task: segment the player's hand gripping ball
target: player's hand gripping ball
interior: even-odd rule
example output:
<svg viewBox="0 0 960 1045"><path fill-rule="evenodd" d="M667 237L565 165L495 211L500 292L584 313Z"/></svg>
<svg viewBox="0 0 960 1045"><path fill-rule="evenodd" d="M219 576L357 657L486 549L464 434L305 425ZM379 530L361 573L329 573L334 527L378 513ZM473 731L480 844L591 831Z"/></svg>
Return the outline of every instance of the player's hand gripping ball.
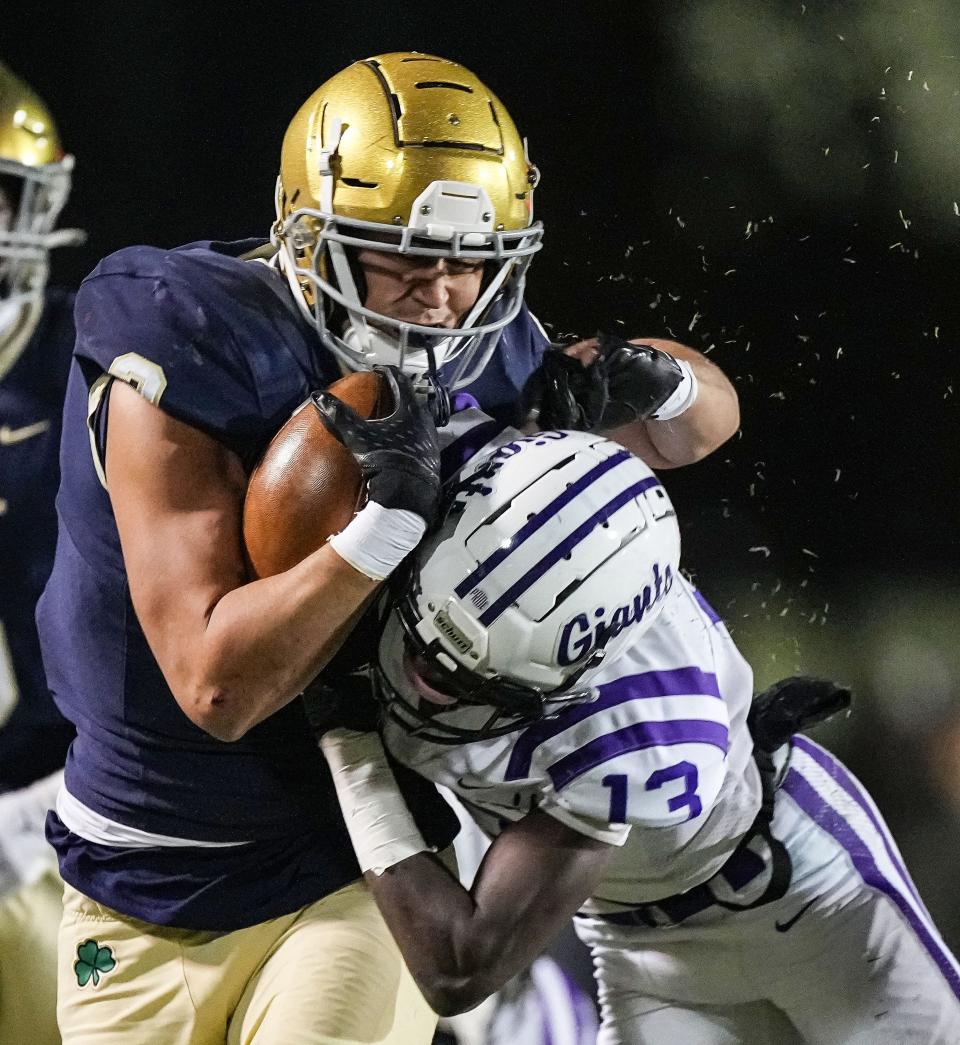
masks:
<svg viewBox="0 0 960 1045"><path fill-rule="evenodd" d="M272 440L250 477L243 510L243 534L248 558L256 577L266 577L288 570L323 545L331 535L343 529L363 503L366 495L360 468L353 454L326 426L310 398L291 417ZM363 371L350 374L328 386L328 393L347 405L362 418L385 418L393 409L391 391L381 372Z"/></svg>
<svg viewBox="0 0 960 1045"><path fill-rule="evenodd" d="M376 419L365 419L330 391L315 392L310 397L324 425L349 451L359 466L369 500L386 509L399 509L418 515L428 526L435 515L440 487L440 455L436 426L427 405L418 393L410 379L395 366L386 365L373 368L381 374L389 387L392 409L388 416Z"/></svg>

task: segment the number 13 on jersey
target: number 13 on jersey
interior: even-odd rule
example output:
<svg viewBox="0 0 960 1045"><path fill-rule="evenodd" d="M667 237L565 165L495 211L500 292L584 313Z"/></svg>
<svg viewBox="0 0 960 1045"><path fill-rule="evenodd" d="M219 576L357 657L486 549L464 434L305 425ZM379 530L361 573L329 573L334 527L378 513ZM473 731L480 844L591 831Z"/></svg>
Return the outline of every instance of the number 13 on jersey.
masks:
<svg viewBox="0 0 960 1045"><path fill-rule="evenodd" d="M645 784L645 791L657 791L670 782L677 780L683 780L683 790L678 794L666 800L667 810L672 813L684 808L689 809L689 813L685 820L692 820L702 812L702 804L697 792L699 780L697 766L688 761L682 761L670 766L657 770L650 775ZM609 774L602 779L601 783L610 790L610 802L609 823L614 824L627 823L628 791L628 774Z"/></svg>

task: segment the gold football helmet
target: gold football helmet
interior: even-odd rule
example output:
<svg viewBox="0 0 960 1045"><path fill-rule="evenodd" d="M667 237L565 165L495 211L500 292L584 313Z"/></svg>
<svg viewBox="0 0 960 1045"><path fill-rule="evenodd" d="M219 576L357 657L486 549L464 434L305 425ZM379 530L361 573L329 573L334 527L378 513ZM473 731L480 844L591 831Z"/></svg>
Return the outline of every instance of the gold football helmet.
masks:
<svg viewBox="0 0 960 1045"><path fill-rule="evenodd" d="M273 238L279 249L279 262L302 309L315 324L324 344L350 369L366 369L376 363L395 363L413 375L427 373L450 390L469 384L489 361L500 333L521 308L526 269L540 245L543 226L532 218L532 194L539 176L510 117L498 99L474 74L451 60L413 52L399 52L359 60L330 79L307 100L290 123L283 142ZM403 322L366 307L363 273L356 261L356 248L435 258L464 258L485 261L483 282L476 302L451 330Z"/></svg>
<svg viewBox="0 0 960 1045"><path fill-rule="evenodd" d="M42 101L4 65L0 62L0 191L0 277L0 304L10 302L20 306L27 304L39 305L49 269L48 252L52 247L82 241L83 235L79 230L54 230L55 223L69 195L73 158L64 154L52 118Z"/></svg>

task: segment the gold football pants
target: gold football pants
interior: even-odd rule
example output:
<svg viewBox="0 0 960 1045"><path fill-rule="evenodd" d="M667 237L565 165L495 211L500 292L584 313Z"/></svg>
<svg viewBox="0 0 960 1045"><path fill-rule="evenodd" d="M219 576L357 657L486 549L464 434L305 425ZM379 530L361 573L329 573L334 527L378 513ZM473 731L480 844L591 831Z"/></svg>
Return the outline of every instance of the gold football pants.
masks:
<svg viewBox="0 0 960 1045"><path fill-rule="evenodd" d="M415 985L370 894L360 881L291 914L226 934L163 928L118 914L66 885L59 939L58 1018L65 1045L377 1045L428 1045L437 1019Z"/></svg>
<svg viewBox="0 0 960 1045"><path fill-rule="evenodd" d="M51 850L51 867L39 879L0 899L0 1045L27 1043L31 1045L57 1045L60 1041L56 1020L57 932L61 917L63 884L56 869Z"/></svg>

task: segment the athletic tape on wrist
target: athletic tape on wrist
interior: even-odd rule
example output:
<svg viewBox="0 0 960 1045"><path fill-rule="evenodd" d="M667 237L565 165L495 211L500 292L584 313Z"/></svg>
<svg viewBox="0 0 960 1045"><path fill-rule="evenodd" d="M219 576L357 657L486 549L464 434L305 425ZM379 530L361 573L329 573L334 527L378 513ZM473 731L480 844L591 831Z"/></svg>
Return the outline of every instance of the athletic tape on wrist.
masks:
<svg viewBox="0 0 960 1045"><path fill-rule="evenodd" d="M397 785L378 734L358 732L341 728L325 732L319 743L330 768L343 815L361 870L381 875L390 867L420 852L434 851L425 842Z"/></svg>
<svg viewBox="0 0 960 1045"><path fill-rule="evenodd" d="M681 370L683 375L679 384L671 395L651 417L652 420L664 421L674 419L691 407L697 398L699 389L698 380L689 363L684 360L677 359L676 361Z"/></svg>
<svg viewBox="0 0 960 1045"><path fill-rule="evenodd" d="M386 508L371 500L351 521L344 530L330 538L329 542L337 553L359 572L374 580L385 580L419 542L426 528L426 523L419 515L406 509Z"/></svg>

